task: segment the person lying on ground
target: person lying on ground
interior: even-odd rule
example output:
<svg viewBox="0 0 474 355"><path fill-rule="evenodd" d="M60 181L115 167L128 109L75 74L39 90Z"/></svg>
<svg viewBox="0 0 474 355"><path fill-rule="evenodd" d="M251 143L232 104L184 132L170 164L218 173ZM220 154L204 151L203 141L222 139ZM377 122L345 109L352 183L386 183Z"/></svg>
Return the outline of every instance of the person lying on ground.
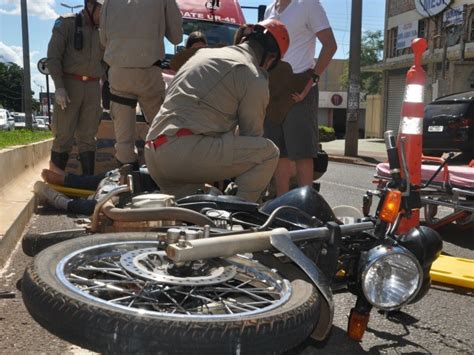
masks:
<svg viewBox="0 0 474 355"><path fill-rule="evenodd" d="M41 175L44 181L37 181L34 186L34 191L41 201L46 203L56 209L64 211L71 214L92 215L96 206L98 198L115 186L125 183L125 176L132 175L134 179L134 184L136 191L149 192L159 191L159 187L155 184L146 171L146 168L142 168L139 172L132 171L132 165L126 165L120 168L112 170L102 174L90 176L84 176L65 173L59 169L44 169ZM66 187L79 189L92 190L97 191L88 198L72 198L55 190L50 184ZM210 185L206 185L203 192L208 194L219 195L223 193L220 190ZM232 186L227 188L227 194L234 194Z"/></svg>
<svg viewBox="0 0 474 355"><path fill-rule="evenodd" d="M59 169L43 169L41 176L45 182L37 181L34 186L34 191L41 201L45 202L55 208L72 214L91 215L93 212L98 199L113 188L117 186L125 184L128 176L132 175L134 186L137 191L144 191L153 192L159 189L150 178L147 173L145 167L138 171L133 170L134 164L128 164L116 169L114 169L102 174L86 176L82 176L71 174L67 174ZM57 185L72 188L88 190L93 190L96 192L87 198L71 198L57 191L49 184Z"/></svg>
<svg viewBox="0 0 474 355"><path fill-rule="evenodd" d="M107 173L105 173L94 175L82 175L70 174L66 173L62 170L52 167L49 169L43 169L41 175L42 179L49 184L52 184L72 188L88 190L96 190L102 180L106 177Z"/></svg>
<svg viewBox="0 0 474 355"><path fill-rule="evenodd" d="M71 174L67 174L58 169L43 169L41 176L45 182L39 181L34 184L34 192L40 200L57 209L73 214L88 215L92 215L97 201L101 194L124 182L124 178L128 173L132 173L132 165L125 165L119 169L115 169L103 174L86 176L82 176ZM72 198L55 190L49 184L53 184L66 187L97 191L87 198Z"/></svg>

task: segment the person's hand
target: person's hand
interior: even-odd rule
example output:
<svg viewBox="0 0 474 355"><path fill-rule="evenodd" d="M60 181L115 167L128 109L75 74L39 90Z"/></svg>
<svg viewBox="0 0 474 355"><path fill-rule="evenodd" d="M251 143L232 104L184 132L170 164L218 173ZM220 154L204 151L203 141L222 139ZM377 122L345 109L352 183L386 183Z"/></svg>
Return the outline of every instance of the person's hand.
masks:
<svg viewBox="0 0 474 355"><path fill-rule="evenodd" d="M56 103L64 110L65 108L66 110L67 104L71 102L65 89L63 88L57 88L55 92L55 99Z"/></svg>
<svg viewBox="0 0 474 355"><path fill-rule="evenodd" d="M292 94L292 99L297 103L303 101L310 91L314 83L312 79L310 79L301 93L296 93Z"/></svg>

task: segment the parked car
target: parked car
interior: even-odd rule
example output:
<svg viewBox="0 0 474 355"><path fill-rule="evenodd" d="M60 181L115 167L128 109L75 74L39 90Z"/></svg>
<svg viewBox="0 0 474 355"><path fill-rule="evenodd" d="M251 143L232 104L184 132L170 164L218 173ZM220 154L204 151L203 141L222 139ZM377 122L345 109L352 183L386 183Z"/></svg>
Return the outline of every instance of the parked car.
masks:
<svg viewBox="0 0 474 355"><path fill-rule="evenodd" d="M15 129L14 120L13 116L12 116L8 110L4 109L0 109L0 130L5 130L9 131Z"/></svg>
<svg viewBox="0 0 474 355"><path fill-rule="evenodd" d="M474 91L469 91L439 98L426 106L424 115L423 140L423 153L426 155L439 156L446 152L462 152L467 157L474 158Z"/></svg>
<svg viewBox="0 0 474 355"><path fill-rule="evenodd" d="M14 118L15 124L14 122L15 128L16 129L21 129L25 128L26 125L25 120L25 113L18 113L16 112L12 114Z"/></svg>
<svg viewBox="0 0 474 355"><path fill-rule="evenodd" d="M48 125L46 124L48 121L48 116L36 116L35 119L36 124L34 126L36 129L41 130L48 130Z"/></svg>
<svg viewBox="0 0 474 355"><path fill-rule="evenodd" d="M27 126L26 125L25 113L18 113L16 112L12 114L14 118L15 126L16 129L23 129ZM34 115L32 115L32 124L33 128L37 128L37 123Z"/></svg>

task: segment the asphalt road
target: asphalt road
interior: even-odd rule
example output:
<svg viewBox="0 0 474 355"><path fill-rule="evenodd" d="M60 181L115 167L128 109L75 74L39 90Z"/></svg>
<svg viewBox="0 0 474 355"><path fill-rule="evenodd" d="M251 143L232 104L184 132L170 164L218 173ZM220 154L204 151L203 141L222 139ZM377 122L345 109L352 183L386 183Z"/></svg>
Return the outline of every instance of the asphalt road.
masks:
<svg viewBox="0 0 474 355"><path fill-rule="evenodd" d="M402 312L388 317L375 311L372 312L368 330L362 342L357 344L346 337L347 317L356 300L351 294L336 294L334 326L329 340L323 345L308 340L290 353L295 354L312 354L316 353L335 354L347 353L354 354L371 353L375 354L430 353L441 354L474 353L474 304L473 291L438 284L433 286L427 296L418 303L405 307ZM26 266L32 260L22 253L21 248L17 248L6 267L0 271L0 291L12 291L16 293L16 297L12 299L0 299L0 353L81 353L85 351L50 334L39 326L26 311L16 286ZM335 163L331 163L329 171L323 176L321 192L332 206L344 205L361 206L363 193L371 186L373 168ZM28 228L29 232L38 232L74 228L73 219L59 215L55 212L42 209L40 214L33 218ZM474 259L474 236L453 231L443 233L445 252L452 255Z"/></svg>

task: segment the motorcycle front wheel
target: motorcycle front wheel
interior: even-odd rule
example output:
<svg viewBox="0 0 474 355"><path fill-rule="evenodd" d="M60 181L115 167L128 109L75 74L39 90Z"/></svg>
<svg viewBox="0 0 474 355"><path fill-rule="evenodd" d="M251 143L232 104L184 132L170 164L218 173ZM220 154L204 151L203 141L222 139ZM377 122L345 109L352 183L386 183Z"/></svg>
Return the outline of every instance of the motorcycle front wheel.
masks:
<svg viewBox="0 0 474 355"><path fill-rule="evenodd" d="M297 345L309 336L319 318L320 298L311 284L301 280L290 282L256 261L240 256L195 263L184 272L174 269L155 237L138 233L121 233L77 238L53 246L38 254L33 263L25 272L22 283L22 292L25 305L34 319L50 332L72 343L97 352L113 353L214 354L254 354L281 353Z"/></svg>

